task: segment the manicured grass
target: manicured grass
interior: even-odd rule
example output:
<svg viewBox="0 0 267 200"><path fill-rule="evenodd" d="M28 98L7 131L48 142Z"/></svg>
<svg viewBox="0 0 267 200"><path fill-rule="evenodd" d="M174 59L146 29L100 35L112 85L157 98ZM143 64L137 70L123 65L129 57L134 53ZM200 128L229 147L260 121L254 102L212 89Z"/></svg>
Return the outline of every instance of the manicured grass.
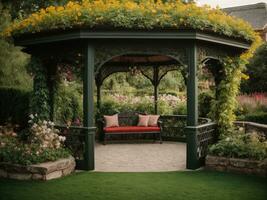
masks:
<svg viewBox="0 0 267 200"><path fill-rule="evenodd" d="M230 199L239 200L267 200L267 179L248 176L243 176L224 173L200 171L194 172L177 172L155 173L107 173L85 172L77 174L57 180L53 180L48 182L35 182L19 181L0 179L0 199L5 200L86 200L158 200L172 200L176 199L187 200L226 200Z"/></svg>

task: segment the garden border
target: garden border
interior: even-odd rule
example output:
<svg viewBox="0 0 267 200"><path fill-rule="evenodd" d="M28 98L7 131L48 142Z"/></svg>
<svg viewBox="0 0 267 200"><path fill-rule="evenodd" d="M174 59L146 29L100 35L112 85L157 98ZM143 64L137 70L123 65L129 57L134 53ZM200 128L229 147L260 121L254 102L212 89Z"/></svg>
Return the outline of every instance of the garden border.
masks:
<svg viewBox="0 0 267 200"><path fill-rule="evenodd" d="M69 175L70 174L74 172L76 164L74 159L71 155L70 157L57 160L57 161L52 162L48 162L37 164L25 166L16 164L6 163L4 162L0 163L0 178L4 178L20 180L41 180L45 181L58 178Z"/></svg>
<svg viewBox="0 0 267 200"><path fill-rule="evenodd" d="M232 158L215 156L208 155L206 158L206 164L205 169L214 171L227 172L232 172L242 174L254 175L262 177L267 177L267 159L262 161L253 160L236 158Z"/></svg>

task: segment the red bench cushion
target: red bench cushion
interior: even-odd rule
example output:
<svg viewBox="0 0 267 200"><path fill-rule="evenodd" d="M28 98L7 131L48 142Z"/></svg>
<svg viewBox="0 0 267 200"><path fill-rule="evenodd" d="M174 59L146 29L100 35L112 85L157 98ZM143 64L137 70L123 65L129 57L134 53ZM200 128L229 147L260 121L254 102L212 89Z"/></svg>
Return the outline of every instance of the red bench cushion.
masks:
<svg viewBox="0 0 267 200"><path fill-rule="evenodd" d="M119 127L108 127L104 128L104 132L109 133L114 133L131 132L158 132L160 131L160 127L149 127L133 126L123 126Z"/></svg>

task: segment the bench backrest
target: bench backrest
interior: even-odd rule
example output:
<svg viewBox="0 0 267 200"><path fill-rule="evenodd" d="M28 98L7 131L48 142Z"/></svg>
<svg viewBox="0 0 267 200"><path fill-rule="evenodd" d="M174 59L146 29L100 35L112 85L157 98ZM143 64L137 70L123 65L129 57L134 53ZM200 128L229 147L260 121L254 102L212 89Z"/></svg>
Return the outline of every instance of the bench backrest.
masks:
<svg viewBox="0 0 267 200"><path fill-rule="evenodd" d="M136 126L138 122L138 115L141 113L135 112L124 112L122 113L118 113L118 118L120 127L121 126Z"/></svg>
<svg viewBox="0 0 267 200"><path fill-rule="evenodd" d="M121 126L136 126L138 123L139 118L138 117L139 114L143 114L144 116L144 113L138 112L121 112L123 113L118 113L118 118L120 127Z"/></svg>

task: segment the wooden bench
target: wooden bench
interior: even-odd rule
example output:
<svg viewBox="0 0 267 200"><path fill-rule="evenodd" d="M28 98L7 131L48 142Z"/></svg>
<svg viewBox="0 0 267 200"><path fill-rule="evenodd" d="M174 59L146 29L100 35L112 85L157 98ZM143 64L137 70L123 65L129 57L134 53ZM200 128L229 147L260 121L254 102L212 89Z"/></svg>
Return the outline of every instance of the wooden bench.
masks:
<svg viewBox="0 0 267 200"><path fill-rule="evenodd" d="M162 143L162 139L161 130L162 130L160 121L158 121L158 126L151 126L145 127L141 126L137 126L139 118L138 117L139 113L145 115L143 113L135 112L126 112L124 113L118 113L118 115L119 127L105 127L105 121L103 117L99 120L100 137L103 142L103 144L106 144L107 140L108 137L114 135L152 135L155 142L157 138L160 142L161 145Z"/></svg>

